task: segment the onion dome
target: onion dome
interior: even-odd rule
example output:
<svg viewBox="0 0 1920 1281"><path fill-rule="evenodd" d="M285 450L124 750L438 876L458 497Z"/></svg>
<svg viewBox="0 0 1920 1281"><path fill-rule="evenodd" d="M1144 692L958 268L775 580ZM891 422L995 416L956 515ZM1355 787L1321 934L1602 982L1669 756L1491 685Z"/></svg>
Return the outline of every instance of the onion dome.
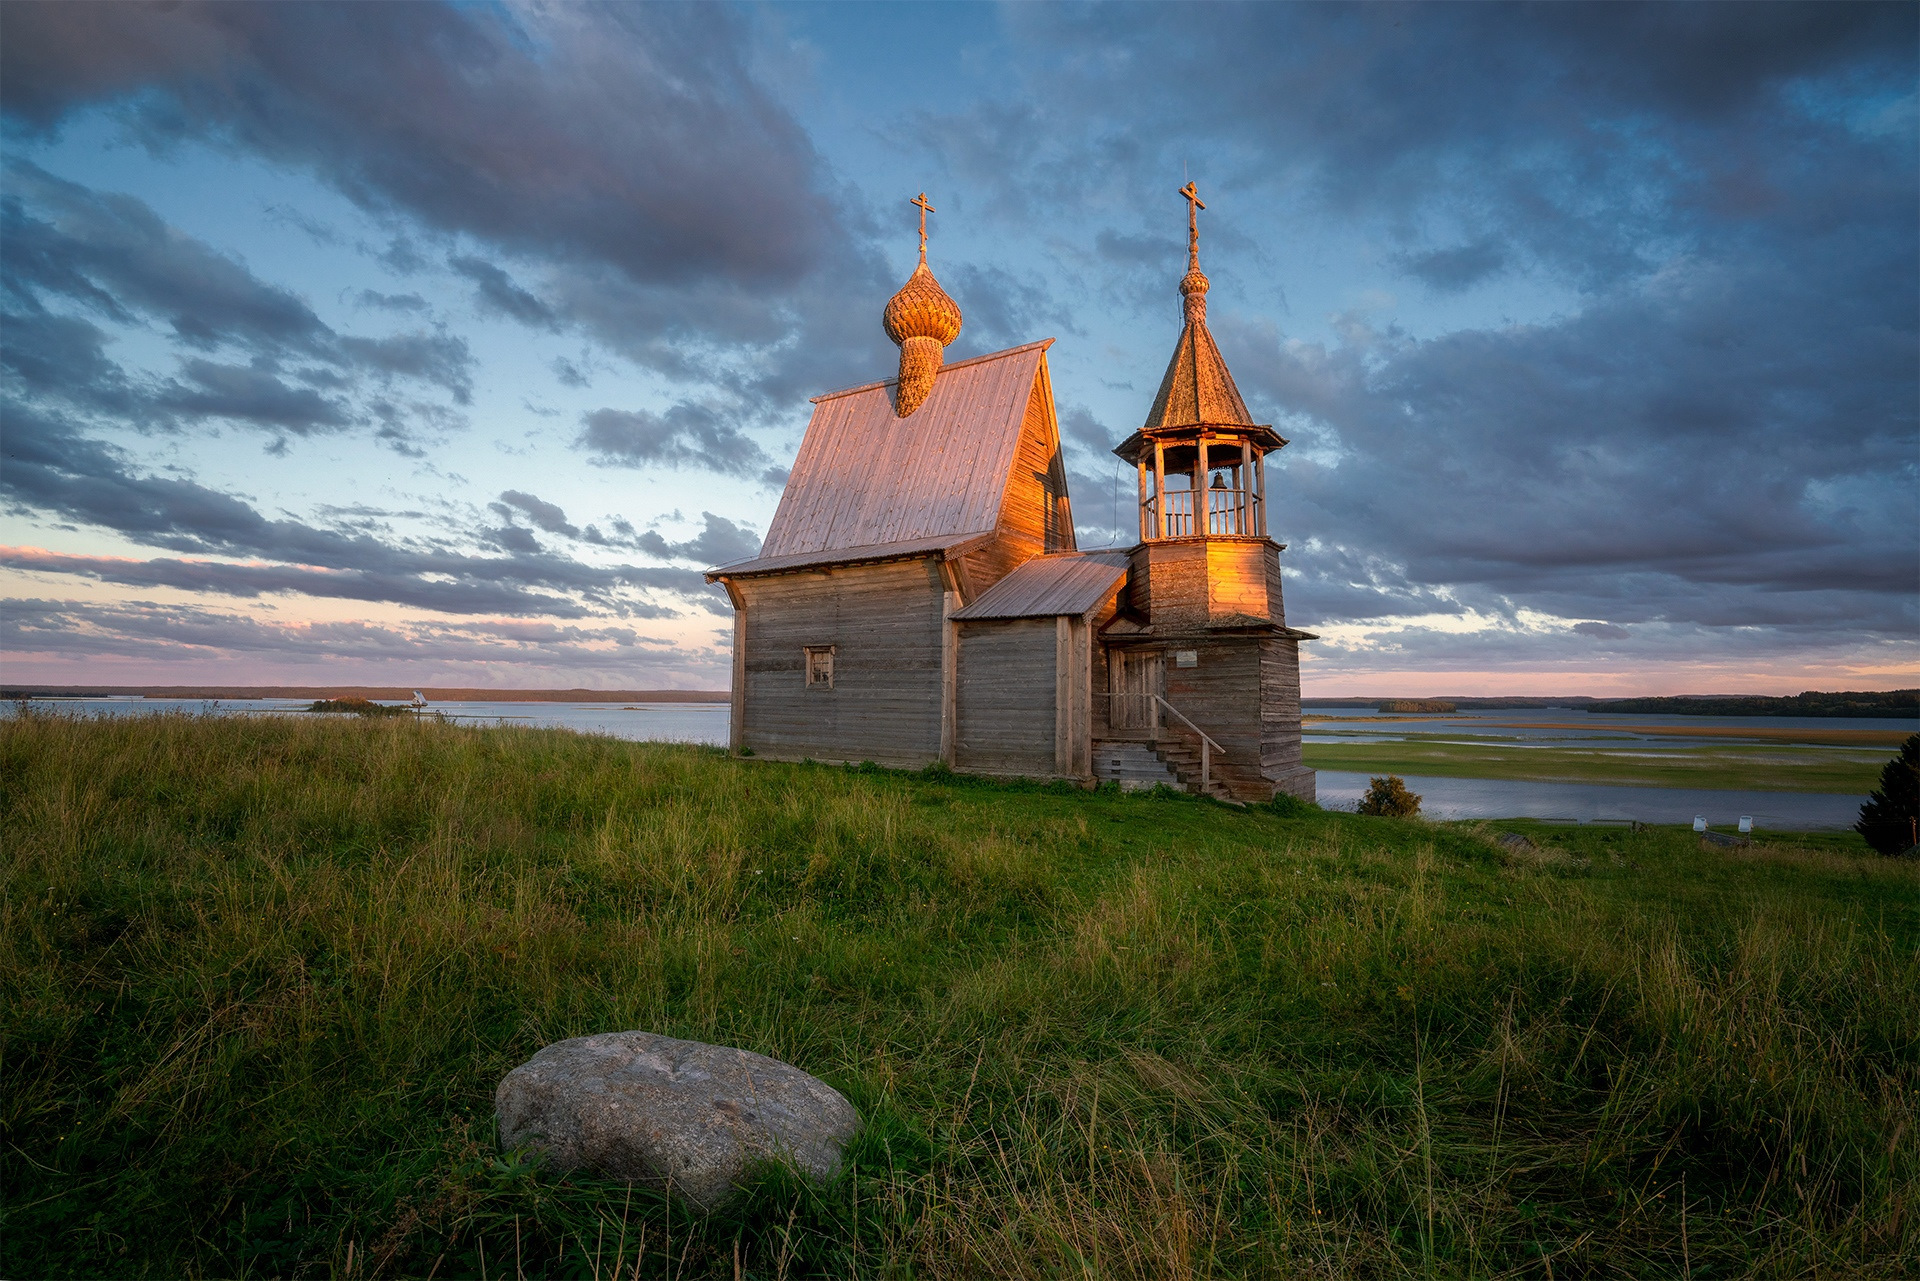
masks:
<svg viewBox="0 0 1920 1281"><path fill-rule="evenodd" d="M1187 273L1181 280L1179 288L1183 301L1185 319L1188 324L1204 323L1206 316L1206 295L1210 287L1210 281L1199 268L1196 250Z"/></svg>
<svg viewBox="0 0 1920 1281"><path fill-rule="evenodd" d="M883 327L889 338L902 348L895 406L896 417L905 418L917 410L930 394L943 361L943 349L956 338L963 324L960 309L940 286L926 263L925 213L931 209L923 192L913 203L921 207L921 243L919 264L904 286L890 299L883 312Z"/></svg>

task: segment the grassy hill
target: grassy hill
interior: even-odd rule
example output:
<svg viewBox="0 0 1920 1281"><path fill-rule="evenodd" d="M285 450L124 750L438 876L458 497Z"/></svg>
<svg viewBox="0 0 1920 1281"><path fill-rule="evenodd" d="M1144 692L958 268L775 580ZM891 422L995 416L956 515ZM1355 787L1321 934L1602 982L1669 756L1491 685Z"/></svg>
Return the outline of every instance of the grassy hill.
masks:
<svg viewBox="0 0 1920 1281"><path fill-rule="evenodd" d="M1871 857L1851 834L1735 851L1703 851L1683 832L1556 831L1539 852L1507 854L1480 828L1226 808L1204 801L726 759L719 753L532 730L471 730L424 722L165 717L80 721L36 714L0 727L0 1276L881 1277L1895 1276L1920 1270L1920 867ZM736 1215L700 1220L637 1190L557 1177L494 1151L490 1093L502 1074L552 1039L627 1027L743 1046L793 1062L843 1089L868 1120L845 1179L819 1194L770 1172Z"/></svg>

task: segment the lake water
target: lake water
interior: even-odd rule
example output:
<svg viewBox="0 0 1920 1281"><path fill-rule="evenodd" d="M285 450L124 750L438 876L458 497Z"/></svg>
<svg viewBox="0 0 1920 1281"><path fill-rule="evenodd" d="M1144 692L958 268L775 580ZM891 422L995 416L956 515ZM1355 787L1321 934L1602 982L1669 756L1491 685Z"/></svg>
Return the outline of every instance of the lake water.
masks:
<svg viewBox="0 0 1920 1281"><path fill-rule="evenodd" d="M1741 816L1751 816L1762 830L1829 830L1850 828L1865 797L1805 792L1755 792L1407 776L1408 787L1423 796L1423 814L1444 819L1531 817L1590 821L1630 819L1659 824L1688 823L1703 814L1716 829L1731 829ZM630 739L723 745L728 741L729 709L725 703L571 703L445 702L430 709L461 724L553 727ZM1310 709L1308 715L1338 716L1342 722L1393 721L1395 729L1429 733L1450 729L1482 742L1495 737L1544 746L1599 736L1616 742L1636 740L1669 748L1695 740L1648 736L1639 727L1676 724L1677 718L1597 716L1561 708L1463 712L1446 718L1408 718L1359 709ZM307 715L305 699L208 700L121 698L39 700L36 707L90 717L165 713ZM1901 720L1763 717L1685 718L1704 727L1913 730ZM1369 784L1366 774L1322 770L1318 773L1320 802L1328 808L1353 809ZM12 704L0 704L0 717L13 715ZM1356 741L1343 733L1321 741Z"/></svg>
<svg viewBox="0 0 1920 1281"><path fill-rule="evenodd" d="M429 710L457 723L471 725L519 725L568 729L634 740L680 742L723 745L728 741L729 709L726 703L537 703L476 701L433 703ZM320 715L304 711L312 700L272 699L236 699L210 700L121 698L35 700L35 708L91 717L165 713L218 714ZM0 705L0 715L13 715L13 704Z"/></svg>
<svg viewBox="0 0 1920 1281"><path fill-rule="evenodd" d="M1696 816L1704 816L1714 829L1731 831L1742 816L1751 816L1758 830L1838 830L1852 827L1865 796L1799 792L1766 792L1469 779L1403 775L1407 788L1422 797L1422 816L1439 819L1532 818L1574 820L1630 820L1659 824L1691 824ZM1317 773L1319 802L1324 808L1354 810L1370 784L1366 773L1321 770Z"/></svg>

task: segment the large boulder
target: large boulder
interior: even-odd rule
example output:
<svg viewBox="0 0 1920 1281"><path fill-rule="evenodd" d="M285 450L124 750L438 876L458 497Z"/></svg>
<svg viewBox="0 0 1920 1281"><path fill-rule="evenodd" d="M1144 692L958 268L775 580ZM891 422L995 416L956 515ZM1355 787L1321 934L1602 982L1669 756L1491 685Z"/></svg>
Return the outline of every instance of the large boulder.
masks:
<svg viewBox="0 0 1920 1281"><path fill-rule="evenodd" d="M858 1114L844 1097L821 1081L785 1063L744 1050L631 1031L568 1039L545 1047L502 1079L495 1096L501 1146L539 1149L559 1168L642 1182L676 1193L708 1211L724 1205L752 1166L769 1159L782 1160L823 1182L838 1171L842 1147L859 1126Z"/></svg>

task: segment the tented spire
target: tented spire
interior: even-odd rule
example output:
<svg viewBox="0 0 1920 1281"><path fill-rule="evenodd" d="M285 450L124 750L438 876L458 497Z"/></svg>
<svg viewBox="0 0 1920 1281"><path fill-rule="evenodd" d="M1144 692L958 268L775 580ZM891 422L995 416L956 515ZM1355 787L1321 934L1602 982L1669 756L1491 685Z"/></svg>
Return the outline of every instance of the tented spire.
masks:
<svg viewBox="0 0 1920 1281"><path fill-rule="evenodd" d="M1185 324L1143 429L1199 424L1255 426L1206 325L1206 296L1211 284L1199 267L1197 211L1206 207L1198 196L1195 184L1190 181L1178 192L1189 203L1189 266L1180 284Z"/></svg>

